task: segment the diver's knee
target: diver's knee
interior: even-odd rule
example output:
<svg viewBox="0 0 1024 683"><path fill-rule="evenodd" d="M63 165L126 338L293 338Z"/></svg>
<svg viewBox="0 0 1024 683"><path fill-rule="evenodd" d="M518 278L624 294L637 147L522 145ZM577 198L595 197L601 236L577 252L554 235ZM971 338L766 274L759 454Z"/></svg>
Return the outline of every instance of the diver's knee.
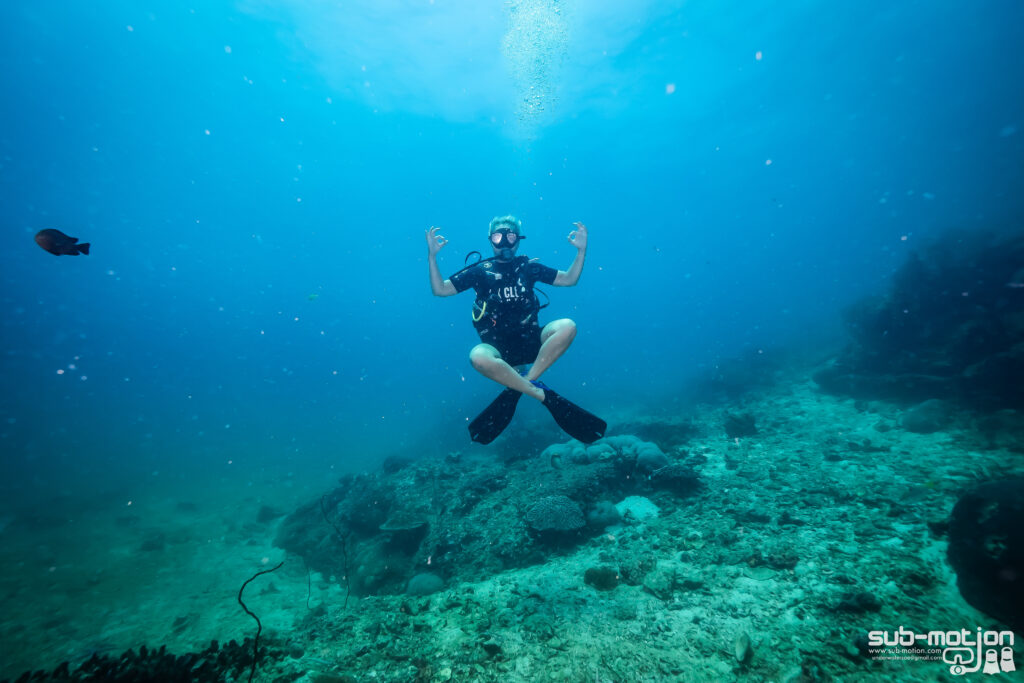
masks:
<svg viewBox="0 0 1024 683"><path fill-rule="evenodd" d="M576 322L569 318L560 320L560 332L564 333L571 341L576 336L577 328Z"/></svg>
<svg viewBox="0 0 1024 683"><path fill-rule="evenodd" d="M469 358L471 364L477 371L481 371L494 359L494 355L486 345L480 344L475 347L470 351Z"/></svg>

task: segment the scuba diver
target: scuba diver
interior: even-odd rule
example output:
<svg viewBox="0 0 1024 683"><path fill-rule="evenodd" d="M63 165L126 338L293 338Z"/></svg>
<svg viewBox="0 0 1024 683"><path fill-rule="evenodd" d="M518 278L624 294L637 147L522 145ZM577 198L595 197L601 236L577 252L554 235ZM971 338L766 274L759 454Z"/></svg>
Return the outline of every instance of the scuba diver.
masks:
<svg viewBox="0 0 1024 683"><path fill-rule="evenodd" d="M576 334L576 322L566 318L553 321L540 328L537 315L542 307L534 290L535 283L569 287L578 282L583 266L587 244L587 227L578 221L567 239L578 251L568 271L555 270L516 253L524 237L520 219L508 215L494 218L489 225L489 237L494 253L494 257L482 258L452 275L450 279L442 280L435 256L448 242L435 226L426 231L431 289L435 296L450 296L472 288L477 292L472 311L472 320L482 342L470 351L470 362L478 372L507 388L469 424L471 440L488 445L510 424L520 397L525 394L541 402L549 411L559 426L571 436L585 443L592 443L603 436L607 426L604 421L561 396L539 381L539 377L568 349Z"/></svg>

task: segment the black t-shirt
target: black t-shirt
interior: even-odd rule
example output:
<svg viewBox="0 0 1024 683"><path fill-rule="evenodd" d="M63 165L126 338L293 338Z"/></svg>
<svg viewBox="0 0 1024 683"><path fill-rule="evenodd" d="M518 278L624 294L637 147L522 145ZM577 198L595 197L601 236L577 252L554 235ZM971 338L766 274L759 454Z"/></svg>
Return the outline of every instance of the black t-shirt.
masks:
<svg viewBox="0 0 1024 683"><path fill-rule="evenodd" d="M473 310L474 325L479 329L483 325L506 327L533 324L537 324L536 315L539 305L534 289L534 283L553 284L558 271L536 262L531 262L527 256L520 256L508 262L486 260L449 278L458 293L473 288L477 294Z"/></svg>

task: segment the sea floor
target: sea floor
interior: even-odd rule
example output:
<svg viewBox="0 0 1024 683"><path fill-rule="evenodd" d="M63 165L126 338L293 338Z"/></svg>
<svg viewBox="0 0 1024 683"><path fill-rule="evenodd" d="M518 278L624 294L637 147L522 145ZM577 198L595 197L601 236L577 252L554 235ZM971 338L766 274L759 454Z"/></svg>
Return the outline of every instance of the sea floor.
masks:
<svg viewBox="0 0 1024 683"><path fill-rule="evenodd" d="M153 486L130 504L123 496L29 524L10 519L0 532L3 562L0 679L31 669L52 669L66 659L73 666L96 652L114 654L145 644L183 653L254 634L256 624L237 604L239 587L256 572L285 562L278 571L259 577L246 588L245 603L260 617L267 642L279 643L287 656L263 663L254 680L359 681L959 681L941 661L885 661L868 658L857 644L867 631L988 629L999 625L965 603L957 590L940 529L961 492L982 481L1024 474L1024 458L963 427L925 435L900 429L900 409L887 403L852 401L823 394L806 378L800 378L728 408L757 415L758 435L729 440L721 429L727 408L707 405L688 415L700 430L682 449L705 456L701 490L645 521L629 521L539 565L502 572L485 581L452 585L424 598L398 595L346 598L342 583L306 569L303 560L272 545L281 514L314 500L335 484L332 478L300 480L281 471L249 474L246 481L196 479ZM642 583L599 590L584 582L586 569L640 561L651 567ZM527 464L544 477L548 463Z"/></svg>

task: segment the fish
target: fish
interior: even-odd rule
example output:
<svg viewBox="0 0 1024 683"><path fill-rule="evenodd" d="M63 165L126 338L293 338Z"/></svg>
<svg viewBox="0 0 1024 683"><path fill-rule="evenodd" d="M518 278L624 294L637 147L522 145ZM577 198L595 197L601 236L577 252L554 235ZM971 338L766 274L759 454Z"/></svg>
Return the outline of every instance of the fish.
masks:
<svg viewBox="0 0 1024 683"><path fill-rule="evenodd" d="M89 255L90 243L84 243L78 244L78 238L71 237L56 229L45 229L38 232L35 236L36 243L42 248L52 254L57 255L75 255L82 254Z"/></svg>

